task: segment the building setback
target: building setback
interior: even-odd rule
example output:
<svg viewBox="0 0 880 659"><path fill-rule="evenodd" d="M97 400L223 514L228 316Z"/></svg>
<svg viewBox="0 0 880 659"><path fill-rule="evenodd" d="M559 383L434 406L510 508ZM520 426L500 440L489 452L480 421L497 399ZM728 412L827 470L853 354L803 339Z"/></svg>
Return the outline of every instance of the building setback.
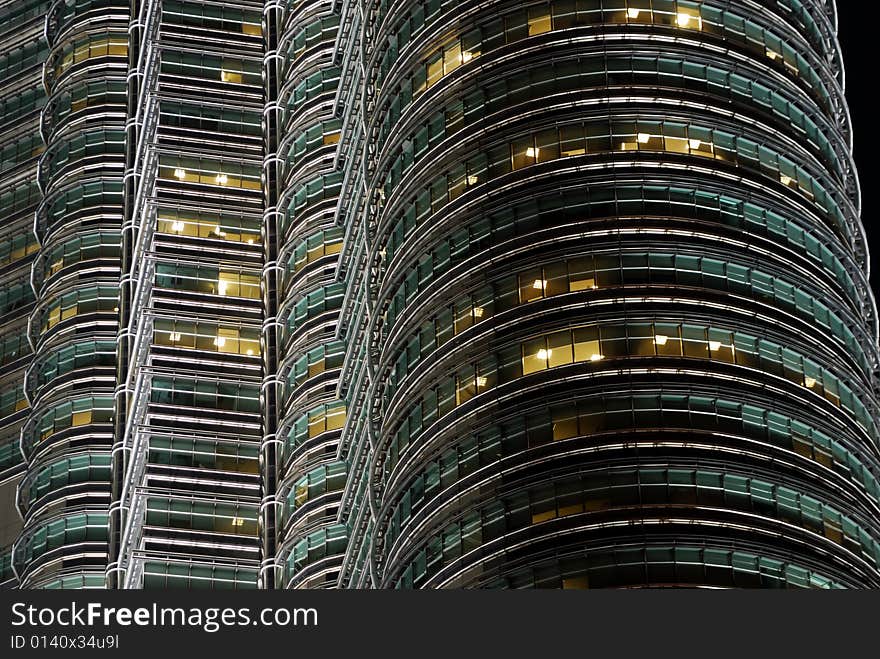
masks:
<svg viewBox="0 0 880 659"><path fill-rule="evenodd" d="M0 585L27 588L570 588L690 586L828 588L880 587L880 393L877 308L871 294L834 2L823 0L298 1L102 0L3 2L0 18Z"/></svg>

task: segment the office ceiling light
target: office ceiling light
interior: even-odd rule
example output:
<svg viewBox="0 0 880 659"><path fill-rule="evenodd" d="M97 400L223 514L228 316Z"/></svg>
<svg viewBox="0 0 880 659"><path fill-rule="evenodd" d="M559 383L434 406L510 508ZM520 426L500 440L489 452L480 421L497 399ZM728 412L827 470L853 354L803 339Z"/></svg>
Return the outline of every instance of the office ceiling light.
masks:
<svg viewBox="0 0 880 659"><path fill-rule="evenodd" d="M171 226L171 230L174 232L182 232L184 229L184 224L183 222L178 220L179 221L173 221Z"/></svg>
<svg viewBox="0 0 880 659"><path fill-rule="evenodd" d="M533 284L533 288L537 290L543 290L546 288L547 284L547 280L542 280L538 279L540 280L535 280Z"/></svg>
<svg viewBox="0 0 880 659"><path fill-rule="evenodd" d="M180 341L181 337L181 333L179 332L170 332L169 334L169 338L171 342L175 342Z"/></svg>
<svg viewBox="0 0 880 659"><path fill-rule="evenodd" d="M722 343L719 341L709 341L709 347L710 351L714 352L720 350Z"/></svg>
<svg viewBox="0 0 880 659"><path fill-rule="evenodd" d="M461 63L466 63L473 59L473 53L469 51L462 51L461 54L460 59Z"/></svg>
<svg viewBox="0 0 880 659"><path fill-rule="evenodd" d="M216 178L215 179L218 184L222 185L226 185L228 181L228 178L226 174L217 174Z"/></svg>
<svg viewBox="0 0 880 659"><path fill-rule="evenodd" d="M698 139L690 139L689 141L689 145L691 149L699 149L702 145L702 141Z"/></svg>
<svg viewBox="0 0 880 659"><path fill-rule="evenodd" d="M649 142L651 137L650 134L644 133L639 133L637 137L638 142L641 144L645 144Z"/></svg>
<svg viewBox="0 0 880 659"><path fill-rule="evenodd" d="M487 384L487 377L485 376L479 376L476 378L477 386L480 388L485 387Z"/></svg>
<svg viewBox="0 0 880 659"><path fill-rule="evenodd" d="M217 336L213 341L213 343L216 347L221 348L225 346L226 342L226 338L221 336Z"/></svg>
<svg viewBox="0 0 880 659"><path fill-rule="evenodd" d="M174 172L174 176L179 179L182 180L184 179L186 175L186 171L182 168L175 168Z"/></svg>
<svg viewBox="0 0 880 659"><path fill-rule="evenodd" d="M540 360L545 360L552 356L552 350L544 349L540 349L537 354L537 358Z"/></svg>
<svg viewBox="0 0 880 659"><path fill-rule="evenodd" d="M477 175L468 175L467 178L467 184L469 185L473 185L477 184L479 180Z"/></svg>
<svg viewBox="0 0 880 659"><path fill-rule="evenodd" d="M692 16L686 13L681 12L677 13L676 22L678 26L684 28L689 26L692 20Z"/></svg>
<svg viewBox="0 0 880 659"><path fill-rule="evenodd" d="M664 335L656 335L654 339L654 343L659 346L664 346L667 344L668 340L668 336Z"/></svg>
<svg viewBox="0 0 880 659"><path fill-rule="evenodd" d="M541 149L534 147L529 147L526 149L526 153L527 157L537 158Z"/></svg>
<svg viewBox="0 0 880 659"><path fill-rule="evenodd" d="M815 387L817 383L816 379L808 376L806 377L805 378L804 383L806 387L811 388Z"/></svg>
<svg viewBox="0 0 880 659"><path fill-rule="evenodd" d="M484 314L484 308L482 307L474 307L474 314L475 318L482 318Z"/></svg>
<svg viewBox="0 0 880 659"><path fill-rule="evenodd" d="M593 363L594 362L600 361L604 359L604 356L600 354L596 353L595 353L593 354L592 354L590 359Z"/></svg>
<svg viewBox="0 0 880 659"><path fill-rule="evenodd" d="M632 19L635 19L639 17L640 13L640 9L636 8L629 8L627 11L627 16Z"/></svg>

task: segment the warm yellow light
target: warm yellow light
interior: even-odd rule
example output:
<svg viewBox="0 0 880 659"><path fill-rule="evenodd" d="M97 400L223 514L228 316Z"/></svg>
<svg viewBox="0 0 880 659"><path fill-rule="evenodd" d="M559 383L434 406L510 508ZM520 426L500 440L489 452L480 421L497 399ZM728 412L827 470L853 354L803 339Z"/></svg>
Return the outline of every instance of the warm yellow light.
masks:
<svg viewBox="0 0 880 659"><path fill-rule="evenodd" d="M547 280L535 280L533 284L533 288L537 290L543 290L545 289L547 284Z"/></svg>
<svg viewBox="0 0 880 659"><path fill-rule="evenodd" d="M540 349L537 354L537 358L540 360L546 360L552 356L552 350Z"/></svg>
<svg viewBox="0 0 880 659"><path fill-rule="evenodd" d="M227 184L228 180L228 178L226 174L218 174L215 179L218 184L223 185Z"/></svg>
<svg viewBox="0 0 880 659"><path fill-rule="evenodd" d="M683 28L689 26L692 18L690 15L682 12L677 14L676 22L678 26Z"/></svg>
<svg viewBox="0 0 880 659"><path fill-rule="evenodd" d="M180 180L184 179L186 175L186 171L184 169L180 168L176 168L174 171L174 176Z"/></svg>
<svg viewBox="0 0 880 659"><path fill-rule="evenodd" d="M474 314L475 318L482 318L484 313L484 308L482 307L475 307L474 310Z"/></svg>
<svg viewBox="0 0 880 659"><path fill-rule="evenodd" d="M656 335L654 341L655 344L659 346L664 346L667 344L668 340L668 336L664 335Z"/></svg>
<svg viewBox="0 0 880 659"><path fill-rule="evenodd" d="M252 245L254 242L254 240L252 239L248 239L247 243L250 245Z"/></svg>
<svg viewBox="0 0 880 659"><path fill-rule="evenodd" d="M467 184L469 185L473 185L477 184L479 180L477 175L468 175L467 178Z"/></svg>
<svg viewBox="0 0 880 659"><path fill-rule="evenodd" d="M782 56L778 53L770 49L767 49L766 53L767 57L771 59L771 60L775 60L781 57Z"/></svg>
<svg viewBox="0 0 880 659"><path fill-rule="evenodd" d="M699 149L702 145L702 141L698 139L690 139L689 141L689 145L691 149Z"/></svg>
<svg viewBox="0 0 880 659"><path fill-rule="evenodd" d="M527 158L528 157L537 158L539 154L540 149L538 148L532 147L528 147L526 151Z"/></svg>
<svg viewBox="0 0 880 659"><path fill-rule="evenodd" d="M603 355L599 354L592 354L590 360L593 362L601 361L604 357Z"/></svg>
<svg viewBox="0 0 880 659"><path fill-rule="evenodd" d="M232 519L232 526L239 527L244 525L244 520L241 518L236 517Z"/></svg>
<svg viewBox="0 0 880 659"><path fill-rule="evenodd" d="M781 175L780 180L784 185L789 186L792 184L793 180L792 178L786 175Z"/></svg>
<svg viewBox="0 0 880 659"><path fill-rule="evenodd" d="M255 352L251 349L248 349L246 352L246 353L248 356L252 356L254 353Z"/></svg>
<svg viewBox="0 0 880 659"><path fill-rule="evenodd" d="M637 137L638 142L642 144L647 144L650 140L650 135L646 133L639 133Z"/></svg>
<svg viewBox="0 0 880 659"><path fill-rule="evenodd" d="M224 347L226 343L226 338L224 337L218 336L213 340L213 344L217 347L220 348Z"/></svg>
<svg viewBox="0 0 880 659"><path fill-rule="evenodd" d="M177 332L170 332L169 334L169 338L171 342L176 342L180 340L181 338L181 333Z"/></svg>
<svg viewBox="0 0 880 659"><path fill-rule="evenodd" d="M640 14L640 9L636 8L629 8L627 11L627 16L632 19L638 18Z"/></svg>
<svg viewBox="0 0 880 659"><path fill-rule="evenodd" d="M184 223L181 221L173 221L171 226L171 230L174 232L180 232L184 230Z"/></svg>
<svg viewBox="0 0 880 659"><path fill-rule="evenodd" d="M709 341L709 348L712 352L720 350L720 349L722 345L720 341Z"/></svg>
<svg viewBox="0 0 880 659"><path fill-rule="evenodd" d="M227 290L227 283L224 281L219 281L218 284L218 293L221 295L225 295Z"/></svg>
<svg viewBox="0 0 880 659"><path fill-rule="evenodd" d="M480 388L485 387L487 384L487 377L483 376L479 376L476 378L477 386Z"/></svg>
<svg viewBox="0 0 880 659"><path fill-rule="evenodd" d="M814 378L807 376L805 379L804 383L806 387L811 388L815 387L816 383L816 381Z"/></svg>
<svg viewBox="0 0 880 659"><path fill-rule="evenodd" d="M462 63L464 63L469 62L472 58L473 60L473 53L469 51L462 51L460 58Z"/></svg>

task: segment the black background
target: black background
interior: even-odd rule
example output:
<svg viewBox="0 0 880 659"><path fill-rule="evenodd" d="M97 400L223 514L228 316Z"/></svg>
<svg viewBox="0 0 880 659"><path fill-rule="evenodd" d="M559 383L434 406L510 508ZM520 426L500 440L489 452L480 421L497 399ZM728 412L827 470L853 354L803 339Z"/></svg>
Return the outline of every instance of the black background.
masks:
<svg viewBox="0 0 880 659"><path fill-rule="evenodd" d="M880 33L876 29L880 14L880 4L874 0L838 0L839 36L844 56L846 72L846 91L854 126L854 152L862 187L862 220L866 229L871 255L871 278L875 296L880 298L880 222L877 217L880 210L880 168L876 161L878 138L880 134Z"/></svg>

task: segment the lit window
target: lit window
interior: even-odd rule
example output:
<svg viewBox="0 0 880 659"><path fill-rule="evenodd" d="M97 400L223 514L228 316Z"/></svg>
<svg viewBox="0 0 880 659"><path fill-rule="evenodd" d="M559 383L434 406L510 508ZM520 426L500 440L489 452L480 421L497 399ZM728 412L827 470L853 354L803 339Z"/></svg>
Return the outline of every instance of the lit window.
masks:
<svg viewBox="0 0 880 659"><path fill-rule="evenodd" d="M668 336L664 335L656 335L654 341L655 345L661 346L665 346L667 344L668 340Z"/></svg>
<svg viewBox="0 0 880 659"><path fill-rule="evenodd" d="M177 220L172 222L171 227L172 232L182 232L184 229L184 223L181 221Z"/></svg>
<svg viewBox="0 0 880 659"><path fill-rule="evenodd" d="M629 8L627 11L627 16L631 19L636 19L639 17L640 13L640 9L636 8Z"/></svg>
<svg viewBox="0 0 880 659"><path fill-rule="evenodd" d="M226 344L226 338L221 336L217 336L213 341L213 343L216 347L221 348L225 346Z"/></svg>
<svg viewBox="0 0 880 659"><path fill-rule="evenodd" d="M467 51L462 51L461 56L461 61L462 63L466 63L472 60L474 56L473 52Z"/></svg>
<svg viewBox="0 0 880 659"><path fill-rule="evenodd" d="M184 169L180 168L176 168L174 171L174 176L179 179L182 180L186 177L186 172Z"/></svg>
<svg viewBox="0 0 880 659"><path fill-rule="evenodd" d="M691 149L697 149L701 148L702 144L702 141L698 139L690 139L689 141L689 145Z"/></svg>
<svg viewBox="0 0 880 659"><path fill-rule="evenodd" d="M594 290L598 288L594 278L584 277L580 275L574 275L570 281L570 290L573 292L587 290Z"/></svg>
<svg viewBox="0 0 880 659"><path fill-rule="evenodd" d="M529 36L533 36L551 31L552 27L550 13L532 17L528 19L528 30Z"/></svg>
<svg viewBox="0 0 880 659"><path fill-rule="evenodd" d="M591 362L596 362L600 361L604 359L603 355L599 353L592 353L590 359Z"/></svg>
<svg viewBox="0 0 880 659"><path fill-rule="evenodd" d="M169 339L171 343L177 342L181 340L181 333L179 332L170 332L169 335Z"/></svg>
<svg viewBox="0 0 880 659"><path fill-rule="evenodd" d="M637 137L638 142L641 144L647 144L650 140L651 136L649 134L645 133L639 133Z"/></svg>
<svg viewBox="0 0 880 659"><path fill-rule="evenodd" d="M71 423L72 426L79 426L86 425L92 422L92 413L91 409L86 411L76 412L73 413Z"/></svg>
<svg viewBox="0 0 880 659"><path fill-rule="evenodd" d="M538 148L532 147L528 147L526 150L526 155L527 157L536 158L539 156L540 149Z"/></svg>
<svg viewBox="0 0 880 659"><path fill-rule="evenodd" d="M542 290L546 289L547 285L547 280L535 280L532 287L536 290Z"/></svg>
<svg viewBox="0 0 880 659"><path fill-rule="evenodd" d="M709 341L709 348L711 352L716 352L716 351L720 350L722 345L720 341Z"/></svg>
<svg viewBox="0 0 880 659"><path fill-rule="evenodd" d="M484 308L482 307L475 307L474 310L474 317L478 319L482 318L484 314Z"/></svg>
<svg viewBox="0 0 880 659"><path fill-rule="evenodd" d="M216 178L215 179L218 184L222 185L226 185L228 181L228 178L226 174L217 174Z"/></svg>
<svg viewBox="0 0 880 659"><path fill-rule="evenodd" d="M243 519L238 517L234 517L231 522L233 527L240 527L244 525L244 521Z"/></svg>
<svg viewBox="0 0 880 659"><path fill-rule="evenodd" d="M807 388L811 388L811 389L815 387L817 383L815 379L811 377L807 376L808 377L805 377L804 383Z"/></svg>
<svg viewBox="0 0 880 659"><path fill-rule="evenodd" d="M478 183L478 176L476 175L468 175L467 178L467 184L470 185L474 185Z"/></svg>
<svg viewBox="0 0 880 659"><path fill-rule="evenodd" d="M542 360L546 360L552 356L552 350L544 349L540 349L537 354L537 359Z"/></svg>

